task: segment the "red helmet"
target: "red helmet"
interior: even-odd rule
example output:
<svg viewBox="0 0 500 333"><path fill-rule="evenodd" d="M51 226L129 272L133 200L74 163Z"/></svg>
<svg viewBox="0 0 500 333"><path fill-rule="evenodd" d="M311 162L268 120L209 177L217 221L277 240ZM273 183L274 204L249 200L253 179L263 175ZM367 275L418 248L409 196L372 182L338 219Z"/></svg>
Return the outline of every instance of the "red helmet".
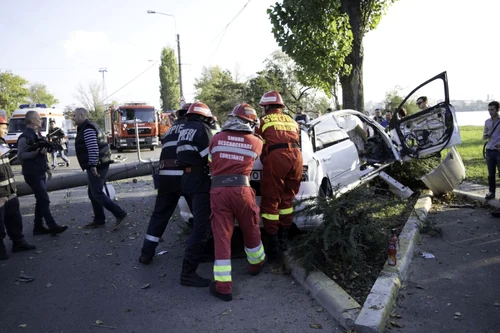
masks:
<svg viewBox="0 0 500 333"><path fill-rule="evenodd" d="M230 115L234 117L237 117L241 119L246 120L251 123L255 123L258 121L258 117L256 112L254 108L248 104L246 103L242 103L238 105L232 110L232 111Z"/></svg>
<svg viewBox="0 0 500 333"><path fill-rule="evenodd" d="M4 110L0 110L0 124L7 124L7 125L9 124L7 114L8 113Z"/></svg>
<svg viewBox="0 0 500 333"><path fill-rule="evenodd" d="M272 105L280 105L284 107L285 106L282 99L281 95L276 91L272 91L266 92L261 98L260 103L259 101L259 106Z"/></svg>
<svg viewBox="0 0 500 333"><path fill-rule="evenodd" d="M213 118L211 111L207 105L201 102L195 102L190 105L190 106L186 114L187 115L192 114L196 114L209 118Z"/></svg>
<svg viewBox="0 0 500 333"><path fill-rule="evenodd" d="M191 103L183 103L180 108L179 110L186 111L188 111L190 106L193 104Z"/></svg>

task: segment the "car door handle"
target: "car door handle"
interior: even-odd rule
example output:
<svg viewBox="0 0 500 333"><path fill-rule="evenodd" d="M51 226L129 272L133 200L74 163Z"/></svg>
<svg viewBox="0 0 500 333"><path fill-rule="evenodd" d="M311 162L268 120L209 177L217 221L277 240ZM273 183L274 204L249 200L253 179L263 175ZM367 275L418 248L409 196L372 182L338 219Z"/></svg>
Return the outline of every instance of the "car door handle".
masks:
<svg viewBox="0 0 500 333"><path fill-rule="evenodd" d="M321 159L325 162L331 159L332 155L328 155L324 157Z"/></svg>

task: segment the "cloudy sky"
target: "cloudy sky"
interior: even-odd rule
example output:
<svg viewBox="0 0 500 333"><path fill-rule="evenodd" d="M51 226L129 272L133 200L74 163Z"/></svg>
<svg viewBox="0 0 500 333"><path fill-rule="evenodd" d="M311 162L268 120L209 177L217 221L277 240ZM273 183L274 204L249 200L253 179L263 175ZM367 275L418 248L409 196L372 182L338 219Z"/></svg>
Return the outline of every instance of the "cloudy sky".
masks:
<svg viewBox="0 0 500 333"><path fill-rule="evenodd" d="M203 66L218 65L246 79L263 67L262 62L278 47L271 32L271 26L266 11L276 1L262 0L179 0L103 0L69 1L1 0L0 5L0 70L9 70L33 82L43 83L60 101L60 106L78 102L75 97L77 85L103 81L99 68L106 68L105 80L108 95L116 92L111 98L120 101L146 101L159 106L159 83L157 66L162 47L166 46L175 47L175 34L180 34L184 93L189 102L194 96L194 79L199 77ZM364 87L366 101L382 101L386 92L398 86L408 91L421 82L443 71L448 71L451 99L475 99L500 98L499 85L498 46L500 2L486 0L467 1L440 0L400 0L391 7L377 29L365 37ZM147 14L148 9L172 15Z"/></svg>

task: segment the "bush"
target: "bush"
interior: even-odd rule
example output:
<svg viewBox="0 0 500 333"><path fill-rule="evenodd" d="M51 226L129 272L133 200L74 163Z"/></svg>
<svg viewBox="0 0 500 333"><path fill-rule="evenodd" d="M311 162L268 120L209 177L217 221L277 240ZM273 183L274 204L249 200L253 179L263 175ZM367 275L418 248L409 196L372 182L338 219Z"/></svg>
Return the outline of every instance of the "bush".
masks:
<svg viewBox="0 0 500 333"><path fill-rule="evenodd" d="M387 173L401 183L415 191L421 190L426 188L425 184L420 180L423 176L436 168L441 162L441 155L434 155L428 158L414 160L403 163L395 163L388 168Z"/></svg>

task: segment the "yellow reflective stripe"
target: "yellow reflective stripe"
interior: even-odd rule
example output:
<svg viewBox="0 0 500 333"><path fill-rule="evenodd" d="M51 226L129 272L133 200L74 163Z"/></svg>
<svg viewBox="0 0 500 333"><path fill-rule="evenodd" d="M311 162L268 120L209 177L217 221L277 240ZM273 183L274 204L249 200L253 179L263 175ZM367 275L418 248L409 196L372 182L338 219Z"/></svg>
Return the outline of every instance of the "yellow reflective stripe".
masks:
<svg viewBox="0 0 500 333"><path fill-rule="evenodd" d="M291 207L292 208L288 208L279 210L279 214L282 215L292 214L293 212L293 208Z"/></svg>
<svg viewBox="0 0 500 333"><path fill-rule="evenodd" d="M287 122L271 122L264 124L261 131L263 132L270 126L282 126L287 127L289 126L296 130L298 127L297 123ZM284 129L282 130L286 130L288 129Z"/></svg>
<svg viewBox="0 0 500 333"><path fill-rule="evenodd" d="M261 242L256 248L250 249L249 249L245 247L245 252L247 255L247 261L251 264L258 264L266 259L265 258L264 248Z"/></svg>
<svg viewBox="0 0 500 333"><path fill-rule="evenodd" d="M262 138L263 144L266 144L266 140L264 138L263 140Z"/></svg>
<svg viewBox="0 0 500 333"><path fill-rule="evenodd" d="M266 219L274 221L278 221L279 219L279 215L277 214L270 214L264 213L260 215L263 217L261 218L266 218Z"/></svg>
<svg viewBox="0 0 500 333"><path fill-rule="evenodd" d="M213 267L214 272L230 272L231 270L231 265L224 266L220 266L214 265L214 269Z"/></svg>
<svg viewBox="0 0 500 333"><path fill-rule="evenodd" d="M210 153L208 156L208 161L211 162L212 162L212 156Z"/></svg>
<svg viewBox="0 0 500 333"><path fill-rule="evenodd" d="M214 275L214 280L220 282L232 282L232 278L231 275L227 276L220 276Z"/></svg>

